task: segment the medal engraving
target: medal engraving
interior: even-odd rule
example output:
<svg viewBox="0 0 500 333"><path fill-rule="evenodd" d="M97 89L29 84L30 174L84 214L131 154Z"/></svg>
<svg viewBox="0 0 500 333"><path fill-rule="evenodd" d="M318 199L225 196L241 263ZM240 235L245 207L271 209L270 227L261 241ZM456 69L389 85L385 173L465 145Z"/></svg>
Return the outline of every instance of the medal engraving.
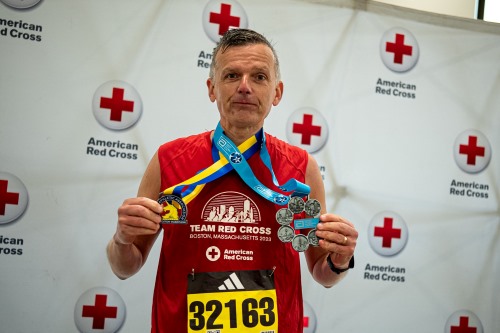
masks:
<svg viewBox="0 0 500 333"><path fill-rule="evenodd" d="M319 240L317 236L316 235L316 229L311 229L313 230L310 230L307 236L308 241L310 245L315 247L319 246Z"/></svg>
<svg viewBox="0 0 500 333"><path fill-rule="evenodd" d="M319 201L315 199L309 199L305 204L305 205L304 209L307 215L310 216L315 217L319 215L321 211L321 205Z"/></svg>
<svg viewBox="0 0 500 333"><path fill-rule="evenodd" d="M161 195L157 202L163 206L163 212L161 215L162 221L159 223L164 224L187 224L187 207L180 197L170 194L165 195Z"/></svg>
<svg viewBox="0 0 500 333"><path fill-rule="evenodd" d="M282 242L291 242L294 236L294 230L292 227L288 226L282 226L278 229L277 233L279 238Z"/></svg>
<svg viewBox="0 0 500 333"><path fill-rule="evenodd" d="M289 203L288 202L288 207L294 214L298 214L304 211L305 204L302 198L298 197L291 197Z"/></svg>
<svg viewBox="0 0 500 333"><path fill-rule="evenodd" d="M301 252L306 251L309 246L309 241L307 237L301 234L297 234L299 235L295 235L292 240L292 246L296 251Z"/></svg>
<svg viewBox="0 0 500 333"><path fill-rule="evenodd" d="M277 222L281 225L289 225L293 220L293 214L290 210L286 208L281 208L283 209L278 210L276 214L276 218Z"/></svg>

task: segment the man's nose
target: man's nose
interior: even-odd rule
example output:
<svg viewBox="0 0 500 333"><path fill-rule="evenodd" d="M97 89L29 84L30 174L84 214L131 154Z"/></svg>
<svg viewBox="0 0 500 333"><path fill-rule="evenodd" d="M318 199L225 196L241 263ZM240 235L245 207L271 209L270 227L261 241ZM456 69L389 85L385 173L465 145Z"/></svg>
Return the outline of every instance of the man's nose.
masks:
<svg viewBox="0 0 500 333"><path fill-rule="evenodd" d="M250 94L252 90L251 89L250 80L249 76L245 75L243 75L239 83L238 92L242 94Z"/></svg>

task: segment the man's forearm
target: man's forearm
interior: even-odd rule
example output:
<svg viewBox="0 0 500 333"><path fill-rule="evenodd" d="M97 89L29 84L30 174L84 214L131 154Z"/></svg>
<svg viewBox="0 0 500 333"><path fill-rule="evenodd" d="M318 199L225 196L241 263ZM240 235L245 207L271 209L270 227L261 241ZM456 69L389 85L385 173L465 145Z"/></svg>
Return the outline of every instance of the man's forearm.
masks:
<svg viewBox="0 0 500 333"><path fill-rule="evenodd" d="M139 271L143 264L143 258L142 254L137 247L133 244L123 244L116 241L114 237L108 242L107 251L108 260L112 269L116 276L122 279L126 279L133 275Z"/></svg>

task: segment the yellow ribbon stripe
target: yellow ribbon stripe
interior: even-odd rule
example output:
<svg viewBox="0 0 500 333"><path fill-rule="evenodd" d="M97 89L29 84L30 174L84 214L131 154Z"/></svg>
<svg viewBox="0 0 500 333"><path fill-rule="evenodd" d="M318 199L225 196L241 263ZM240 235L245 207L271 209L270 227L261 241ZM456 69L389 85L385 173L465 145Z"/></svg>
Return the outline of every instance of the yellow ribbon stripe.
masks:
<svg viewBox="0 0 500 333"><path fill-rule="evenodd" d="M209 167L189 179L178 184L170 187L164 190L162 194L172 194L175 188L179 186L188 186L200 181L219 171L222 168L226 166L229 162L221 153L219 153L220 159ZM238 148L242 154L244 153L256 143L257 143L257 139L254 135L241 144ZM201 191L206 184L201 184L196 186L194 190L188 195L181 199L187 204L197 196Z"/></svg>

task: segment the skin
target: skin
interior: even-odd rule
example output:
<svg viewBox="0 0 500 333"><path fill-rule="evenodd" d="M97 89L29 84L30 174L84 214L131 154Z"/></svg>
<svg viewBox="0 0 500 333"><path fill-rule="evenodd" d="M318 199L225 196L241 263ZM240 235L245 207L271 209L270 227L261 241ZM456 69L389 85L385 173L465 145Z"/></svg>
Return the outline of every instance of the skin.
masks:
<svg viewBox="0 0 500 333"><path fill-rule="evenodd" d="M213 78L207 79L208 96L211 101L216 104L220 114L220 123L225 133L237 146L263 128L265 118L269 115L272 107L279 104L283 95L283 83L277 79L272 51L265 44L253 44L243 46L231 47L215 56L217 60ZM116 232L107 247L108 258L112 269L117 276L123 279L127 278L138 272L145 262L153 245L159 234L162 208L156 201L160 188L160 166L156 153L151 160L145 172L136 197L125 200L118 210L118 220ZM358 233L352 223L340 216L326 212L325 194L323 181L316 161L309 154L305 181L311 188L310 197L318 200L322 207L320 222L317 227L317 236L321 238L318 247L311 247L304 253L308 268L314 279L323 286L330 287L342 279L345 273L337 274L331 271L326 262L326 256L330 255L332 261L337 268L347 268L355 249Z"/></svg>

